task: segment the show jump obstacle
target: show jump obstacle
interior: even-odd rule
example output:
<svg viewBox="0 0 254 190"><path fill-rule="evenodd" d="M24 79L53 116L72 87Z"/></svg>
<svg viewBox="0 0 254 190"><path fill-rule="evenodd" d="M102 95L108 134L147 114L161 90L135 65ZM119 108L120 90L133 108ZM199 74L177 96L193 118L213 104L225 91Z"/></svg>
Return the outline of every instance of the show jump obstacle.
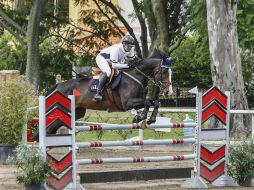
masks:
<svg viewBox="0 0 254 190"><path fill-rule="evenodd" d="M40 114L39 125L39 133L40 147L43 151L45 158L50 160L53 169L52 173L48 179L47 184L55 189L86 189L77 182L77 165L94 164L119 163L163 162L166 161L171 161L194 160L194 168L193 177L185 181L181 187L194 188L207 188L206 181L216 186L235 186L237 185L227 173L229 140L229 124L230 96L227 91L225 95L217 88L213 87L202 96L202 93L197 93L196 122L180 123L172 123L160 125L156 124L147 125L145 121L139 124L109 125L85 126L75 126L75 96L66 97L57 91L46 97L40 96L39 109ZM76 143L75 138L76 133L80 131L94 131L111 130L134 129L142 129L149 128L153 129L160 128L187 128L195 128L195 133L194 138L182 139L154 140L120 141L112 141L84 142ZM162 145L167 145L182 144L184 143L190 143L194 145L194 153L187 155L180 155L148 157L131 157L109 158L76 159L76 148L91 147L131 146ZM217 129L201 130L202 124L208 120L211 116L215 116L225 127ZM69 134L63 135L54 135L46 133L52 129L60 128L62 126L69 128ZM49 152L56 147L67 147L67 152L60 158L55 157ZM216 141L220 142L220 146L216 148L209 146L209 141Z"/></svg>

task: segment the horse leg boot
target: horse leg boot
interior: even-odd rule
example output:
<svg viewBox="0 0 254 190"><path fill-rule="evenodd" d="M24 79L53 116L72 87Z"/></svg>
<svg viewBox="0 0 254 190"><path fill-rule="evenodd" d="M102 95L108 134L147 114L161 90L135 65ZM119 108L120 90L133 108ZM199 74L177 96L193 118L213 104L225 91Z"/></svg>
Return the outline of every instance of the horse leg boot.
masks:
<svg viewBox="0 0 254 190"><path fill-rule="evenodd" d="M160 107L160 104L158 100L155 100L154 103L154 109L151 116L150 117L147 123L148 124L155 123L156 121L156 119L159 107Z"/></svg>
<svg viewBox="0 0 254 190"><path fill-rule="evenodd" d="M103 94L102 92L104 87L106 83L108 78L106 73L104 72L101 76L99 80L99 83L97 91L93 99L93 101L100 101L104 98L103 97L102 98Z"/></svg>
<svg viewBox="0 0 254 190"><path fill-rule="evenodd" d="M149 111L150 106L152 105L150 100L145 100L144 104L145 106L140 118L141 121L147 119L147 115Z"/></svg>

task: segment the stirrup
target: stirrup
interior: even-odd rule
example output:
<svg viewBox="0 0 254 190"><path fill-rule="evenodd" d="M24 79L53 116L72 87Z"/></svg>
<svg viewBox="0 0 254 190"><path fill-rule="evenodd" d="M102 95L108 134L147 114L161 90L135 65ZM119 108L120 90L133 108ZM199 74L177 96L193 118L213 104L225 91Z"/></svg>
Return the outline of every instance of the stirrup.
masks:
<svg viewBox="0 0 254 190"><path fill-rule="evenodd" d="M100 93L96 93L93 99L93 101L102 101L103 98L101 94Z"/></svg>

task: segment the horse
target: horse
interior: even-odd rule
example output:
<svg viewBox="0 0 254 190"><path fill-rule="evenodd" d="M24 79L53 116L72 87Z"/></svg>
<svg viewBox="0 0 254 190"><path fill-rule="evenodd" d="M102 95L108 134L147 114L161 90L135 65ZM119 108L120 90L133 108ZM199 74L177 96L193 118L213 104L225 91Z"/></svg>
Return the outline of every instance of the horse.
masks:
<svg viewBox="0 0 254 190"><path fill-rule="evenodd" d="M149 81L153 82L157 86L165 92L169 90L169 74L168 69L164 67L164 63L162 59L150 58L146 58L132 63L132 68L119 70L118 78L112 82L119 81L114 86L113 90L105 89L103 95L103 100L98 102L93 101L93 98L96 92L92 90L94 80L93 77L85 77L73 79L68 80L64 82L56 84L56 85L49 89L45 96L47 96L57 90L65 96L72 95L74 91L80 95L75 96L75 121L85 116L86 109L99 110L106 110L110 112L124 112L133 109L139 109L144 108L145 97L147 92L146 93L146 88ZM47 133L51 134L55 134L58 128L51 128L47 129ZM38 140L38 132L32 136L34 140Z"/></svg>
<svg viewBox="0 0 254 190"><path fill-rule="evenodd" d="M147 123L149 124L152 123L156 122L156 119L160 103L159 99L160 91L157 86L156 86L152 84L148 85L148 94L152 94L146 97L144 108L141 114L140 115L138 114L134 117L133 121L135 122L139 122L143 120L147 119L147 115L151 106L154 106L153 111ZM165 69L168 68L169 80L169 89L163 91L163 96L167 97L167 96L172 94L173 93L172 84L172 69L171 71L172 64L175 60L177 58L173 57L167 57L165 53L161 52L159 49L155 48L152 53L148 58L158 58L162 60L165 66Z"/></svg>

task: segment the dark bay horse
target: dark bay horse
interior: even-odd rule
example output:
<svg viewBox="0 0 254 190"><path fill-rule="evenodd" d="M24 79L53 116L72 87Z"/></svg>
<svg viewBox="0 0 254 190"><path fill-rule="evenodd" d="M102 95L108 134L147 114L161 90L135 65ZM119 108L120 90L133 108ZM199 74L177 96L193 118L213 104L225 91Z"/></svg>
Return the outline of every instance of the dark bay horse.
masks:
<svg viewBox="0 0 254 190"><path fill-rule="evenodd" d="M169 87L169 74L168 69L163 68L163 63L162 59L147 58L142 60L135 63L135 67L129 69L121 70L120 73L122 73L121 80L118 87L115 90L111 91L112 96L110 96L108 92L104 89L104 97L102 101L96 102L92 100L95 93L91 91L89 85L92 79L91 77L86 77L68 80L68 81L58 84L51 88L47 93L47 95L56 90L60 91L62 93L66 96L73 94L73 90L77 90L81 94L75 97L76 115L76 120L85 116L86 109L100 110L117 111L125 111L133 109L139 109L144 107L144 103L146 94L146 87L149 81L151 81L165 91L168 91Z"/></svg>
<svg viewBox="0 0 254 190"><path fill-rule="evenodd" d="M160 99L159 101L160 93L160 89L156 86L154 84L150 83L149 85L148 83L148 90L145 102L143 103L145 104L142 113L135 116L134 121L137 122L147 119L147 115L151 106L153 106L153 111L147 123L149 124L152 123L156 122L156 119L158 111L160 104ZM171 70L172 64L175 60L175 57L167 57L167 55L159 50L160 49L155 48L152 53L148 58L157 58L162 60L164 64L165 69L168 69L169 82L169 86L168 90L164 90L163 93L164 96L167 96L172 94L173 93L172 86L172 72Z"/></svg>

